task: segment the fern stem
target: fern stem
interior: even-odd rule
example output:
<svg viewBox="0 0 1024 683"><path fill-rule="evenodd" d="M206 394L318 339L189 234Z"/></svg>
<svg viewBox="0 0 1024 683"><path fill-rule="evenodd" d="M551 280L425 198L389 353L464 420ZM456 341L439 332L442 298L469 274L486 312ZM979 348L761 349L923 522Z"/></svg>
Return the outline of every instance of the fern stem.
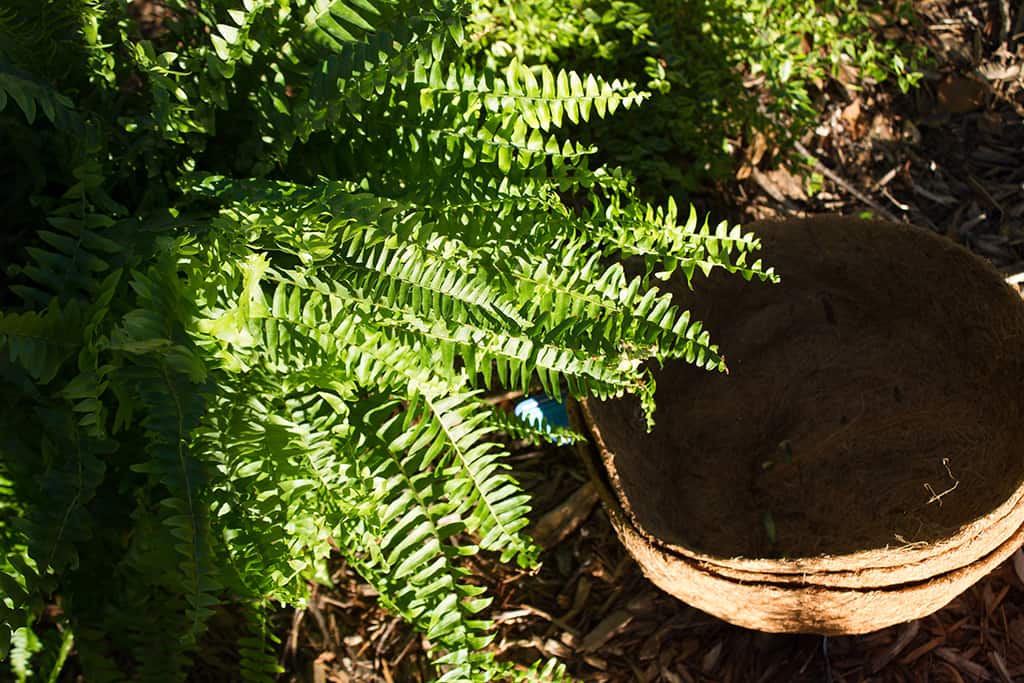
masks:
<svg viewBox="0 0 1024 683"><path fill-rule="evenodd" d="M47 683L56 683L74 644L74 636L72 631L69 627L65 627L62 634L61 644L54 662L47 679Z"/></svg>

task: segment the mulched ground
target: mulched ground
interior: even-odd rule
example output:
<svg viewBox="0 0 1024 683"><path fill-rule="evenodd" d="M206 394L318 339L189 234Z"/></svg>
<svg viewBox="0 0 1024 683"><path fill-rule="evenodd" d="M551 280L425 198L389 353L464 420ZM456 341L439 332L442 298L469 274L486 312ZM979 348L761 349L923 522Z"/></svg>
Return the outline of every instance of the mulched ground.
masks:
<svg viewBox="0 0 1024 683"><path fill-rule="evenodd" d="M492 617L498 624L494 650L512 661L528 664L541 657L558 657L581 681L602 682L843 683L871 681L1024 681L1024 585L1009 562L933 616L864 636L832 637L764 634L732 626L677 601L649 583L619 543L571 448L537 451L525 446L512 455L516 472L534 496L539 511L534 528L547 547L542 568L535 575L525 575L484 556L473 568L496 596ZM422 638L376 606L373 591L340 561L335 570L336 589L316 589L309 609L291 616L291 622L281 624L289 634L284 656L289 681L395 683L431 680Z"/></svg>
<svg viewBox="0 0 1024 683"><path fill-rule="evenodd" d="M618 542L572 450L517 445L511 463L535 501L535 532L546 548L541 569L529 576L485 556L474 561L473 571L496 597L491 616L497 624L493 650L512 661L528 664L541 657L558 657L582 681L770 683L891 681L910 682L1024 681L1024 561L1017 574L1010 561L935 615L865 636L831 638L763 634L731 626L667 596L648 582ZM907 40L924 41L935 59L920 88L906 96L888 85L854 88L835 83L822 98L819 124L799 141L801 154L787 162L761 140L743 141L739 153L747 169L710 201L736 220L827 212L874 215L933 228L988 258L1011 277L1024 269L1024 3L939 1L914 3L923 22ZM332 589L316 588L308 610L281 614L279 626L285 640L282 657L287 681L413 683L431 679L422 638L376 605L374 592L339 560ZM822 185L812 194L805 179L815 173Z"/></svg>

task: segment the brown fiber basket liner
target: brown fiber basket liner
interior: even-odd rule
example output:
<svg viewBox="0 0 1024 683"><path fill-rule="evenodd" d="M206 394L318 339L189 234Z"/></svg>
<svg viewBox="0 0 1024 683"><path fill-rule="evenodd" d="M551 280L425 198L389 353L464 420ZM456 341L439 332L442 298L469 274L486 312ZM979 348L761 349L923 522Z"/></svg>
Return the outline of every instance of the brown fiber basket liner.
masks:
<svg viewBox="0 0 1024 683"><path fill-rule="evenodd" d="M676 286L681 303L704 321L727 358L730 374L707 373L676 361L657 371L657 428L647 435L637 402L631 399L580 404L600 458L601 479L618 507L620 536L654 580L671 593L732 621L724 605L714 609L699 602L711 589L669 588L657 578L674 561L689 587L697 570L731 586L757 585L790 620L800 605L837 611L820 623L801 616L802 629L826 632L842 610L867 609L893 623L935 610L1013 550L1011 538L1024 525L1021 390L1024 385L1024 303L991 267L961 248L926 231L903 225L830 217L750 225L763 240L762 258L782 275L783 284L748 283L720 272L694 284L695 294ZM912 605L898 595L914 590ZM795 630L765 623L765 630Z"/></svg>

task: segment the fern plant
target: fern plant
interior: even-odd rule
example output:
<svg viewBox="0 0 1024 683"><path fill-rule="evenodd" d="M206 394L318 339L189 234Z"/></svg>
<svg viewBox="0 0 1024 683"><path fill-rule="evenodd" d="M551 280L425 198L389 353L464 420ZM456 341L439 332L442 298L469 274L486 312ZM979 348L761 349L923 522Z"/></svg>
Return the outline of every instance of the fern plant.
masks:
<svg viewBox="0 0 1024 683"><path fill-rule="evenodd" d="M720 267L750 279L774 277L755 257L755 236L636 200L628 173L588 163L594 150L573 141L564 128L638 105L646 97L629 83L512 62L500 71L479 67L465 57L464 8L460 4L357 0L219 0L207 3L167 2L167 22L143 35L126 2L15 0L0 15L0 144L0 178L25 177L9 205L14 232L2 250L10 281L0 321L0 455L0 644L17 643L23 660L46 601L57 601L63 653L72 646L87 680L181 680L215 609L228 602L243 603L249 629L238 645L245 680L271 679L278 670L263 609L270 600L302 606L308 580L325 580L325 558L336 547L379 592L383 603L427 635L442 681L553 680L562 675L554 662L521 671L488 655L488 600L459 560L484 548L527 567L539 560L525 529L528 503L491 435L509 422L480 400L480 392L497 385L605 397L638 393L651 415L654 387L647 363L677 357L713 370L725 364L705 329L656 284ZM59 8L59 31L45 19Z"/></svg>

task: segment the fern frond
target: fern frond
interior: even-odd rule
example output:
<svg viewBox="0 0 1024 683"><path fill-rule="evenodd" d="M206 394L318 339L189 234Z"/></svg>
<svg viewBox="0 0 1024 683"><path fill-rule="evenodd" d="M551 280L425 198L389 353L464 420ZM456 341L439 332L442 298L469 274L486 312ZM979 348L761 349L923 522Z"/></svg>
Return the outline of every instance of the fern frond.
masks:
<svg viewBox="0 0 1024 683"><path fill-rule="evenodd" d="M31 602L41 583L40 578L34 566L30 564L25 544L12 544L4 547L6 554L0 566L0 639L0 654L5 656L16 644L13 640L16 633L31 621L34 606Z"/></svg>
<svg viewBox="0 0 1024 683"><path fill-rule="evenodd" d="M54 430L54 434L72 433L70 442L54 442L47 438L43 439L43 451L52 457L54 464L39 483L40 497L59 496L53 499L59 502L35 510L29 519L29 550L41 571L58 573L67 566L77 564L79 545L89 541L92 517L87 507L104 478L106 468L101 458L112 449L112 443L93 442L68 429ZM59 455L50 451L59 448L67 449L68 453Z"/></svg>
<svg viewBox="0 0 1024 683"><path fill-rule="evenodd" d="M325 57L312 74L307 95L289 108L281 99L263 104L291 112L288 124L298 139L307 140L314 132L332 129L343 115L350 114L360 115L373 101L387 101L380 96L394 86L400 87L413 77L414 71L442 57L460 18L448 9L424 11L420 7L388 25L380 27L360 41L352 41L325 31L316 31L336 53ZM347 4L336 0L318 0L308 17L332 18L331 9L346 8Z"/></svg>
<svg viewBox="0 0 1024 683"><path fill-rule="evenodd" d="M393 608L424 631L431 641L450 652L477 651L491 639L485 632L486 623L472 617L490 602L478 597L482 589L465 583L466 570L457 568L453 560L474 550L472 546L452 544L452 537L466 528L463 521L446 522L458 505L442 497L443 477L430 470L420 470L403 452L414 417L396 401L377 398L359 402L352 411L353 444L369 473L375 496L364 508L370 516L363 521L363 531L349 535L355 539L366 539L360 552L373 554L350 557Z"/></svg>
<svg viewBox="0 0 1024 683"><path fill-rule="evenodd" d="M406 346L425 368L434 367L439 361L444 368L455 368L457 358L461 358L469 377L482 376L485 385L490 386L495 375L503 385L528 387L535 371L546 390L556 386L563 376L575 391L591 390L603 396L616 395L635 384L630 375L639 363L624 357L592 357L570 346L538 343L534 338L502 329L473 324L467 321L451 324L442 319L420 318L403 307L403 302L383 301L362 292L350 290L336 282L332 283L306 278L298 287L320 296L311 302L329 306L336 335L341 338L341 333L351 327L353 321L360 321L367 330L379 329L386 337ZM360 350L367 354L373 353L365 342ZM421 369L415 376L425 377ZM316 309L307 305L304 312Z"/></svg>
<svg viewBox="0 0 1024 683"><path fill-rule="evenodd" d="M95 0L65 0L48 3L44 6L30 0L8 0L0 10L0 61L7 60L19 67L41 73L48 80L58 80L64 77L78 65L75 60L81 56L83 47L91 44L87 28L99 22L105 14L105 8Z"/></svg>
<svg viewBox="0 0 1024 683"><path fill-rule="evenodd" d="M485 439L493 432L487 423L488 411L480 410L473 394L456 394L437 399L421 395L424 411L415 430L408 436L412 442L410 457L417 458L415 445L422 443L425 449L442 449L441 457L435 465L446 478L445 493L448 500L459 501L459 507L453 512L465 519L468 531L479 534L481 548L500 551L503 562L516 556L521 566L530 566L535 562L538 551L520 531L527 526L528 498L507 471L508 466L501 462L502 453L496 444ZM420 407L415 398L407 410L414 415Z"/></svg>
<svg viewBox="0 0 1024 683"><path fill-rule="evenodd" d="M345 43L355 43L368 33L374 31L374 24L370 23L380 18L380 13L372 3L358 0L313 0L303 19L303 24L306 30L315 40L334 50L341 49Z"/></svg>
<svg viewBox="0 0 1024 683"><path fill-rule="evenodd" d="M658 265L658 279L668 279L677 269L682 271L689 284L698 270L708 275L716 266L741 275L746 279L777 280L772 270L764 268L759 260L748 265L747 257L760 249L760 241L751 233L744 233L741 228L724 222L711 226L706 216L702 223L691 205L688 219L680 224L674 200L670 198L665 208L637 202L623 205L616 195L606 204L597 204L583 224L585 232L608 243L607 256L623 259L633 256L642 256L649 267Z"/></svg>
<svg viewBox="0 0 1024 683"><path fill-rule="evenodd" d="M192 390L188 379L175 375L165 364L150 368L139 368L133 373L137 395L146 412L142 420L148 434L150 459L134 466L135 471L148 475L154 483L165 488L168 494L160 502L162 520L177 541L174 547L180 558L178 567L189 608L189 625L184 637L186 647L190 647L204 630L206 621L212 614L212 606L218 603L216 592L220 587L209 542L210 522L201 495L204 478L203 469L188 447L191 431L198 423L203 407Z"/></svg>
<svg viewBox="0 0 1024 683"><path fill-rule="evenodd" d="M63 307L57 298L53 298L43 312L29 311L22 313L0 313L0 351L7 350L11 362L21 365L32 378L42 384L47 384L57 375L64 363L78 351L80 343L77 339L83 327L82 310L75 299Z"/></svg>
<svg viewBox="0 0 1024 683"><path fill-rule="evenodd" d="M189 625L182 637L184 647L191 647L205 628L205 624L218 600L216 593L221 585L211 547L209 512L204 502L205 470L190 446L192 432L199 424L206 405L195 384L205 379L205 365L188 345L174 342L183 336L180 319L184 316L181 283L174 269L174 253L167 253L164 262L133 274L131 285L143 306L128 314L118 334L112 337L111 346L134 354L134 363L123 370L144 413L141 421L148 443L148 457L131 467L134 471L147 475L154 486L166 492L159 501L162 522L176 540L174 548L178 554L180 577L188 610Z"/></svg>
<svg viewBox="0 0 1024 683"><path fill-rule="evenodd" d="M375 357L383 367L398 361L415 375L416 381L431 382L429 369L440 363L445 368L456 368L456 358L461 358L469 378L480 374L488 386L495 375L504 385L528 388L535 372L545 389L553 393L564 377L573 392L591 391L603 396L613 396L644 385L635 375L642 357L628 348L597 356L571 346L538 342L537 338L465 320L456 323L432 317L422 317L395 289L393 298L383 296L389 292L350 289L335 278L332 282L273 269L260 259L247 262L244 293L238 303L211 315L199 328L228 344L223 353L235 363L248 363L232 353L276 354L279 342L286 337L303 345L295 357L308 357L311 344L322 357L334 357L339 367L356 368ZM690 333L695 337L690 344L694 357L717 358L702 336ZM264 279L275 284L272 304L266 300L258 284ZM398 345L390 357L381 357L382 338ZM676 332L684 335L690 328L678 322Z"/></svg>
<svg viewBox="0 0 1024 683"><path fill-rule="evenodd" d="M19 683L23 683L35 673L29 662L35 654L42 650L43 646L42 642L29 626L22 626L13 633L9 658L11 668Z"/></svg>
<svg viewBox="0 0 1024 683"><path fill-rule="evenodd" d="M582 77L575 72L562 70L555 72L543 65L531 68L513 60L501 74L479 74L469 66L450 64L447 68L435 62L425 79L420 80L423 86L421 104L429 110L437 96L446 97L460 96L470 103L471 109L481 107L487 112L509 116L520 115L530 129L548 130L562 127L565 119L574 124L589 120L593 111L600 119L613 113L620 107L629 108L641 102L650 95L634 90L633 83L617 80L608 81L593 75Z"/></svg>
<svg viewBox="0 0 1024 683"><path fill-rule="evenodd" d="M6 62L0 53L0 112L4 111L9 101L13 101L21 111L28 124L32 124L36 121L37 113L41 112L58 130L72 134L81 134L86 128L72 101L51 86L35 78L30 74Z"/></svg>
<svg viewBox="0 0 1024 683"><path fill-rule="evenodd" d="M196 438L216 468L210 485L212 504L224 526L224 555L233 567L232 584L240 594L276 599L291 605L302 605L308 592L306 578L316 573L327 554L330 531L343 511L337 485L343 470L338 466L331 439L320 429L302 432L302 424L281 405L272 384L251 374L224 382L224 391L207 412ZM316 448L311 452L302 450L309 442Z"/></svg>
<svg viewBox="0 0 1024 683"><path fill-rule="evenodd" d="M257 22L262 20L261 14L274 8L276 3L272 0L246 0L243 4L243 9L230 9L226 11L228 20L210 27L209 40L213 50L206 52L207 62L223 79L230 79L234 76L236 64L251 58L252 54L258 46L251 43L251 35ZM163 59L168 67L172 60Z"/></svg>
<svg viewBox="0 0 1024 683"><path fill-rule="evenodd" d="M285 670L278 662L276 650L280 640L268 623L263 612L266 606L260 605L254 608L247 606L244 611L249 633L239 638L238 644L239 652L239 669L244 683L265 683L276 680Z"/></svg>
<svg viewBox="0 0 1024 683"><path fill-rule="evenodd" d="M510 259L509 277L525 315L535 323L542 338L554 343L575 344L593 354L616 354L626 352L640 356L685 357L703 367L718 368L722 358L699 322L691 321L689 311L681 311L672 302L672 296L650 286L642 274L629 279L620 263L602 267L598 252L584 260L580 255L588 250L585 242L565 245L559 258L535 257Z"/></svg>
<svg viewBox="0 0 1024 683"><path fill-rule="evenodd" d="M502 408L479 400L479 408L485 412L486 416L483 423L488 429L512 439L528 440L538 444L549 442L559 444L575 443L585 439L582 435L568 428L554 426L550 424L541 425L522 419L518 416Z"/></svg>

